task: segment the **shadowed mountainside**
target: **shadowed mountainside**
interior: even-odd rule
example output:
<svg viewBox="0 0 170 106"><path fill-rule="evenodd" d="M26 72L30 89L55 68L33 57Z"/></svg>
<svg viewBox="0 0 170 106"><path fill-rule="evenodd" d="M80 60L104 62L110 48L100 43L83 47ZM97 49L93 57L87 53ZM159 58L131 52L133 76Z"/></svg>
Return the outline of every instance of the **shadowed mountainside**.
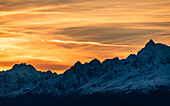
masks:
<svg viewBox="0 0 170 106"><path fill-rule="evenodd" d="M122 103L118 105L124 105L124 103L128 103L132 105L141 105L138 102L142 105L150 105L150 106L155 104L158 105L165 103L165 105L169 104L170 96L169 92L170 90L170 47L159 43L155 44L151 39L143 49L138 52L137 55L133 54L129 55L126 59L119 60L118 57L112 59L108 59L102 62L96 59L93 60L89 63L82 64L79 61L73 66L69 69L63 74L59 75L50 71L46 72L37 71L32 65L26 65L25 63L19 64L14 65L12 69L4 72L0 72L0 104L5 105L3 104L15 105L15 103L20 104L20 102L25 105L30 103L42 105L45 104L57 104L63 106L70 104L77 105L81 103L88 105L93 104L97 105L101 105L107 103L111 105L117 105L115 104ZM113 98L114 103L111 102ZM125 102L121 102L122 99ZM143 104L142 104L142 100L144 100ZM31 101L28 103L26 102Z"/></svg>

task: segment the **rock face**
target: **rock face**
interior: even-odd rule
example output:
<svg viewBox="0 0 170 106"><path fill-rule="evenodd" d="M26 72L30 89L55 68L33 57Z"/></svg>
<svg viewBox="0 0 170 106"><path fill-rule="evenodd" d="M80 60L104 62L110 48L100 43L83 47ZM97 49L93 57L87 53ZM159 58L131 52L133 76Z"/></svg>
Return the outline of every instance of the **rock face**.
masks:
<svg viewBox="0 0 170 106"><path fill-rule="evenodd" d="M58 75L50 71L46 72L37 71L34 67L30 65L26 65L25 63L19 64L14 65L12 69L4 72L0 72L0 97L15 97L19 95L23 95L28 93L35 94L43 94L56 95L60 96L62 95L79 94L84 95L96 93L103 93L107 92L116 93L127 93L136 92L147 93L158 90L159 88L163 86L170 90L170 47L160 43L156 44L151 39L142 50L137 53L137 55L133 54L129 55L126 59L119 60L118 57L111 59L106 60L101 63L99 60L95 59L88 63L83 64L79 61L73 66L64 73L65 74Z"/></svg>

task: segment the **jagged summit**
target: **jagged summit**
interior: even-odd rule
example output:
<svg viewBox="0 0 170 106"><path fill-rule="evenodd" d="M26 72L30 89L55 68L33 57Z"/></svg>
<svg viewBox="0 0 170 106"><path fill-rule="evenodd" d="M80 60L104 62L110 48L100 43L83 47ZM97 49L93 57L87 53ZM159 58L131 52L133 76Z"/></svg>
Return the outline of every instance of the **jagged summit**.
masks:
<svg viewBox="0 0 170 106"><path fill-rule="evenodd" d="M136 55L135 54L131 54L125 59L131 59L136 58Z"/></svg>
<svg viewBox="0 0 170 106"><path fill-rule="evenodd" d="M47 73L52 73L51 70L48 70Z"/></svg>
<svg viewBox="0 0 170 106"><path fill-rule="evenodd" d="M119 59L120 58L116 57L112 59L115 61L119 61Z"/></svg>
<svg viewBox="0 0 170 106"><path fill-rule="evenodd" d="M155 43L151 38L150 40L146 45L146 46L150 45L149 46L153 45L151 46L155 45Z"/></svg>
<svg viewBox="0 0 170 106"><path fill-rule="evenodd" d="M147 50L155 48L157 44L151 39L148 43L147 42L144 48L145 48L149 49Z"/></svg>
<svg viewBox="0 0 170 106"><path fill-rule="evenodd" d="M153 40L150 40L143 49L142 49L138 52L137 56L142 57L151 57L155 56L162 57L162 58L168 56L169 53L170 55L170 47L167 46L163 44L159 43L155 44Z"/></svg>
<svg viewBox="0 0 170 106"><path fill-rule="evenodd" d="M81 62L79 61L77 61L74 66L81 65Z"/></svg>
<svg viewBox="0 0 170 106"><path fill-rule="evenodd" d="M17 72L22 71L32 72L37 71L32 65L28 64L28 66L26 63L22 63L20 64L15 64L10 71L19 71Z"/></svg>
<svg viewBox="0 0 170 106"><path fill-rule="evenodd" d="M91 60L89 64L92 65L100 65L102 63L97 59L96 58L92 60L92 62Z"/></svg>
<svg viewBox="0 0 170 106"><path fill-rule="evenodd" d="M73 66L69 69L63 74L58 75L50 72L52 71L44 72L37 71L33 66L23 63L14 65L12 69L5 72L0 72L0 97L14 97L19 95L23 95L27 93L38 94L62 95L67 95L77 93L85 95L88 94L97 93L101 92L102 93L108 92L113 93L119 93L126 92L124 93L138 92L138 91L147 93L157 90L162 86L166 87L170 90L170 47L163 44L155 44L151 39L143 49L139 51L137 55L133 54L129 55L126 59L119 59L118 57L111 59L107 59L101 63L98 59L94 59L88 63L83 64L79 61Z"/></svg>

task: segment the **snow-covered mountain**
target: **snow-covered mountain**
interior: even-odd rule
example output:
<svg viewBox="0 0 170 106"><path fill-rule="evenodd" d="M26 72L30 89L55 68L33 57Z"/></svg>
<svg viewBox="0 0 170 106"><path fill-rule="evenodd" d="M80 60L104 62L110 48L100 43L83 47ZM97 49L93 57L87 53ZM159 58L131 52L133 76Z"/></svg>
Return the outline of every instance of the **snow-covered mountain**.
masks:
<svg viewBox="0 0 170 106"><path fill-rule="evenodd" d="M59 75L50 71L46 72L37 71L34 67L30 65L26 65L25 63L19 64L14 65L12 69L4 72L0 72L0 97L13 97L29 93L34 94L39 94L64 95L68 95L76 93L86 95L88 94L109 92L114 93L126 93L137 92L148 93L151 91L159 90L158 89L163 86L170 90L170 47L159 43L155 44L151 39L142 50L137 53L137 55L133 54L129 55L126 59L119 60L118 57L112 59L108 59L102 62L96 59L93 60L88 63L82 64L78 61L76 64L69 69L63 74Z"/></svg>

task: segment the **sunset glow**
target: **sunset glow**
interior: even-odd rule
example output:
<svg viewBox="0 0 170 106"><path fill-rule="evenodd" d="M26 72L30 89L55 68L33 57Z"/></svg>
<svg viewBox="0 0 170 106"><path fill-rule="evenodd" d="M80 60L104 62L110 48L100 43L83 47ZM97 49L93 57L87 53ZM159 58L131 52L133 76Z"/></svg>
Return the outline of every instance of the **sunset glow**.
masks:
<svg viewBox="0 0 170 106"><path fill-rule="evenodd" d="M115 58L113 57L126 58L130 53L135 53L143 47L145 43L152 39L156 42L160 42L165 44L170 45L170 0L97 0L1 0L0 3L0 70L6 70L11 68L14 64L23 62L34 65L37 70L46 71L50 70L54 72L61 73L70 68L76 61L80 61L83 63L88 62L92 59L97 58L102 61L108 58Z"/></svg>

